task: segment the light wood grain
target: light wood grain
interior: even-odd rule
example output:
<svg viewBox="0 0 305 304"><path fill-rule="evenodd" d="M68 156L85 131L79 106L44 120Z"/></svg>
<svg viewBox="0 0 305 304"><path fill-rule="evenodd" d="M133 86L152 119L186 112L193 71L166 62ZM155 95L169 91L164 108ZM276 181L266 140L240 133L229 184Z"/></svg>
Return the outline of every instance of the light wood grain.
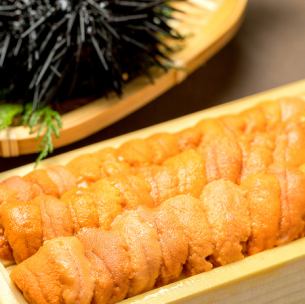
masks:
<svg viewBox="0 0 305 304"><path fill-rule="evenodd" d="M181 21L172 25L189 37L184 42L182 50L174 54L172 57L174 63L178 68L163 74L159 71L154 72L155 80L153 84L149 82L147 78L141 77L133 81L125 88L125 92L122 98L112 96L107 99L99 99L87 105L63 115L63 127L61 131L61 135L59 139L54 139L54 146L57 147L63 146L81 139L111 124L148 103L169 89L185 79L188 75L211 57L231 39L239 27L246 7L247 0L190 0L189 3L180 3L178 7L187 13L177 15ZM29 129L22 126L19 126L0 132L0 156L7 157L16 156L36 152L38 147L35 134L29 135Z"/></svg>
<svg viewBox="0 0 305 304"><path fill-rule="evenodd" d="M257 104L267 100L272 100L287 96L294 96L305 97L305 80L300 81L289 84L237 100L221 105L197 112L169 121L136 131L114 138L90 145L44 160L40 163L40 167L43 167L54 164L65 164L73 158L85 153L91 153L103 148L111 146L116 147L126 141L131 139L145 137L158 132L175 132L196 124L201 119L213 118L232 113L237 113L254 106ZM24 175L31 171L34 167L34 163L32 163L1 173L0 174L0 180L13 175Z"/></svg>

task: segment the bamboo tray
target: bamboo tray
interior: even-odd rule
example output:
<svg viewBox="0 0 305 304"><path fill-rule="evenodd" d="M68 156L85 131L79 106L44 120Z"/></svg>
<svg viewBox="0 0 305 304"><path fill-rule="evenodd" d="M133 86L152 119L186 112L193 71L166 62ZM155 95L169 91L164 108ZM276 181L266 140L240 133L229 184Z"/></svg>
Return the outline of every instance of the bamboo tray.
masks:
<svg viewBox="0 0 305 304"><path fill-rule="evenodd" d="M217 268L209 272L194 276L123 301L122 304L161 304L165 303L204 304L239 304L243 303L252 304L265 304L269 303L286 304L300 304L305 303L305 237L287 245L262 252L238 262ZM64 164L72 158L80 154L93 152L107 146L117 146L128 139L143 137L162 131L171 132L193 125L200 119L216 117L226 114L236 113L253 106L263 101L275 99L286 96L296 96L305 98L305 80L248 97L223 105L199 112L112 139L60 155L49 159L42 162L42 166L53 164ZM8 275L11 268L5 268L0 262L0 304L25 304L26 302L11 282ZM1 174L0 179L16 174L24 174L33 169L33 163Z"/></svg>
<svg viewBox="0 0 305 304"><path fill-rule="evenodd" d="M179 8L185 11L185 15L178 15L181 21L173 25L182 33L187 35L192 34L186 40L181 51L175 53L172 57L174 63L179 69L170 71L166 73L155 72L155 81L152 85L145 77L139 77L128 85L125 89L124 95L121 99L115 96L110 97L107 99L99 99L68 113L63 116L63 127L61 131L61 135L59 139L54 139L54 147L60 147L81 139L111 124L134 111L143 106L183 80L194 70L204 63L228 42L236 32L239 27L247 4L247 0L189 0L188 3L179 3ZM37 151L37 143L35 134L30 135L28 128L20 126L11 128L0 132L0 156L5 157L17 156L23 154L33 153Z"/></svg>

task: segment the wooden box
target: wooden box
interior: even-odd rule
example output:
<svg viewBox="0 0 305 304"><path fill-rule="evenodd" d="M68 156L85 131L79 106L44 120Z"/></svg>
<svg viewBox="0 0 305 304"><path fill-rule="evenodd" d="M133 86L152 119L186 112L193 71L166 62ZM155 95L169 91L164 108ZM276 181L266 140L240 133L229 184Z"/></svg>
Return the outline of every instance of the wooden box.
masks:
<svg viewBox="0 0 305 304"><path fill-rule="evenodd" d="M153 304L174 303L197 304L228 304L251 303L256 304L275 303L280 304L305 303L305 238L303 238L284 246L265 251L235 263L217 268L209 272L194 276L126 300L121 303L128 304ZM199 112L122 136L66 153L44 161L42 165L59 163L63 164L79 154L93 152L107 146L116 146L129 139L134 138L145 137L153 133L164 131L170 132L179 130L195 124L200 119L215 117L226 114L236 113L253 106L263 101L270 100L286 96L294 96L305 97L305 80L252 96L241 99L230 103ZM10 267L6 268L0 264L0 304L17 304L26 303L22 296L11 282L9 278ZM0 179L7 177L13 174L24 174L33 169L33 163L1 174Z"/></svg>

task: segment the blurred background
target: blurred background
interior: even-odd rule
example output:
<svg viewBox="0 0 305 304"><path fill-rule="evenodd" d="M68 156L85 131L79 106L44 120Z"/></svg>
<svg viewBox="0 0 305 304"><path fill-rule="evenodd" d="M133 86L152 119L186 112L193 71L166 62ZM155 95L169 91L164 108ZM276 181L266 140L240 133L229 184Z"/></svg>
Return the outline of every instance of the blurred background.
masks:
<svg viewBox="0 0 305 304"><path fill-rule="evenodd" d="M83 140L65 147L57 149L51 156L139 129L213 106L291 82L305 78L305 0L250 0L243 25L233 40L213 58L195 72L185 81L172 89L151 103L120 121ZM0 159L0 172L31 162L36 160L36 155L29 155L16 158Z"/></svg>

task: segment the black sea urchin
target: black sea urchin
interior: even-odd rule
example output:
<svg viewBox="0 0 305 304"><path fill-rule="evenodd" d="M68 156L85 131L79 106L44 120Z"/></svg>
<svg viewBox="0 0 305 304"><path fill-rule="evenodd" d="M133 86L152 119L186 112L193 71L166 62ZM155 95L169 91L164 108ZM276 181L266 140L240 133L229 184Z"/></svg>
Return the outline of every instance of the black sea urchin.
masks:
<svg viewBox="0 0 305 304"><path fill-rule="evenodd" d="M172 6L165 0L1 0L0 9L0 91L5 93L5 99L10 101L27 102L33 102L33 109L69 98L88 96L100 96L111 90L121 94L124 81L146 72L153 65L162 65L160 58L165 57L164 52L166 46L163 42L162 36L180 39L180 35L168 25L168 21L171 17Z"/></svg>

